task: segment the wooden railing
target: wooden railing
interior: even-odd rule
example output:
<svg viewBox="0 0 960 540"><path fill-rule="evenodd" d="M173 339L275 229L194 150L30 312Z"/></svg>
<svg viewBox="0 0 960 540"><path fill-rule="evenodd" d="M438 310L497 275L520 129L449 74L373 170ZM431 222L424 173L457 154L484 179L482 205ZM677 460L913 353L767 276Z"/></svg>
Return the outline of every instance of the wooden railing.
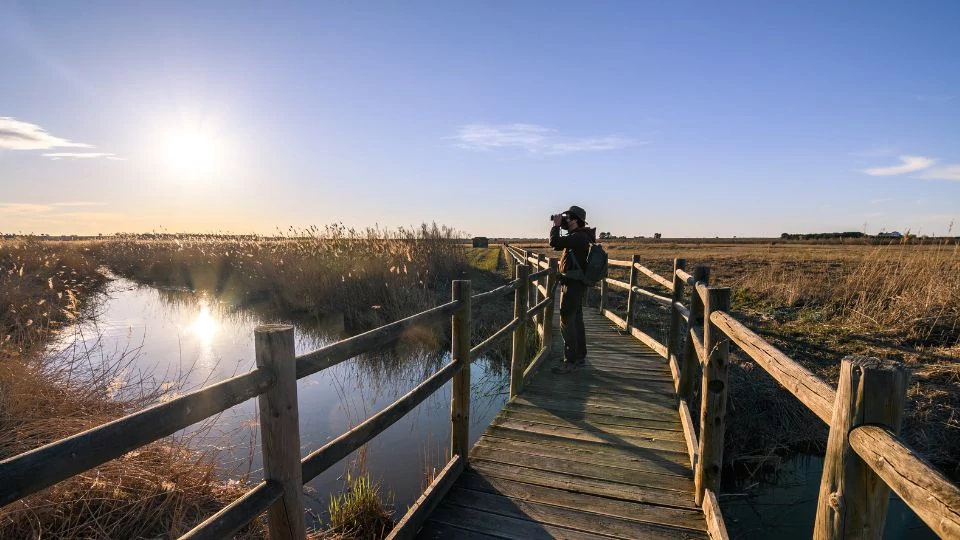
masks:
<svg viewBox="0 0 960 540"><path fill-rule="evenodd" d="M305 525L302 486L387 429L452 379L450 458L439 474L391 533L390 538L411 538L464 467L469 449L470 364L507 336L513 335L511 392L517 391L549 349L553 299L545 294L542 301L527 302L531 282L539 292L548 291L556 276L556 261L531 274L525 265L518 265L516 279L496 289L471 296L470 281L453 281L453 294L450 302L296 357L292 325L263 325L254 330L256 366L255 370L0 462L0 506L6 505L160 439L256 396L259 401L264 481L181 537L191 539L228 538L266 511L270 538L305 538ZM301 459L296 380L397 341L409 328L439 321L451 316L451 361L405 395L349 431ZM515 296L513 320L481 343L470 347L471 308L512 292ZM526 325L530 320L538 320L541 348L532 362L526 363Z"/></svg>
<svg viewBox="0 0 960 540"><path fill-rule="evenodd" d="M830 427L813 538L824 539L855 538L881 538L891 488L931 529L944 538L960 538L960 489L898 438L909 373L901 365L869 358L844 357L837 391L730 315L731 289L709 286L709 267L697 267L692 274L686 272L684 259L675 259L670 280L641 265L636 254L630 261L610 259L611 267L629 268L629 283L608 277L600 283L600 313L666 358L672 374L677 395L677 404L695 478L695 501L704 510L711 538L727 537L716 496L720 483L728 390L727 374L731 341ZM633 326L636 304L641 295L670 308L670 320L665 344ZM609 287L628 291L626 319L605 307ZM699 433L694 429L689 403L695 396L695 378L700 377L700 412ZM669 297L637 286L641 273L668 291ZM512 248L532 260L535 254ZM684 303L686 288L690 290L688 302Z"/></svg>

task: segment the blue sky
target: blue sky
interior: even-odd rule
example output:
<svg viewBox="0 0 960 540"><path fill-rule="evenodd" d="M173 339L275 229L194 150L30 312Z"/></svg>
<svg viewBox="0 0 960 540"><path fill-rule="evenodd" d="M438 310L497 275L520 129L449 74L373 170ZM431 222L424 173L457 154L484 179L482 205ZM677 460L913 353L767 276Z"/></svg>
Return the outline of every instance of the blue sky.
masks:
<svg viewBox="0 0 960 540"><path fill-rule="evenodd" d="M619 235L710 236L775 236L785 232L909 230L944 236L960 207L960 2L723 2L324 2L294 3L190 2L0 2L0 232L107 234L119 231L261 232L326 223L397 226L436 221L472 234L499 236L545 236L549 214L575 203L587 209L590 224Z"/></svg>

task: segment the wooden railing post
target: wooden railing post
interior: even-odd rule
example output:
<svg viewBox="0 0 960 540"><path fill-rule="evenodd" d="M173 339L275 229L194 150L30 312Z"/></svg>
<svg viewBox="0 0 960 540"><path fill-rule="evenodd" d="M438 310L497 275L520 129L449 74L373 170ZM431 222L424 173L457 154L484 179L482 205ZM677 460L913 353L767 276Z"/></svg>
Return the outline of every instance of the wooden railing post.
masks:
<svg viewBox="0 0 960 540"><path fill-rule="evenodd" d="M667 361L675 363L679 370L681 364L679 360L679 350L681 334L681 330L684 326L681 323L681 315L675 304L683 302L684 282L677 276L677 270L685 270L685 259L675 258L673 267L672 280L673 289L671 297L672 303L670 309L671 314L669 330L667 340Z"/></svg>
<svg viewBox="0 0 960 540"><path fill-rule="evenodd" d="M704 304L695 287L691 287L690 299L690 312L682 361L679 367L680 374L677 392L679 399L690 401L693 397L695 375L700 362L693 339L688 329L698 326L702 327L704 323ZM706 286L709 282L709 267L699 266L694 269L693 277L698 282L703 282Z"/></svg>
<svg viewBox="0 0 960 540"><path fill-rule="evenodd" d="M639 255L634 254L632 257L629 278L630 289L628 290L627 309L626 320L627 326L626 330L629 332L630 328L634 326L634 319L636 308L636 296L633 290L634 286L638 285L638 271L637 266L639 263L640 259Z"/></svg>
<svg viewBox="0 0 960 540"><path fill-rule="evenodd" d="M710 288L704 306L704 349L708 358L702 374L699 449L699 460L695 474L695 503L701 506L706 490L719 491L725 428L725 414L727 406L727 377L729 354L729 338L710 321L710 314L715 311L729 311L730 306L731 292L729 288Z"/></svg>
<svg viewBox="0 0 960 540"><path fill-rule="evenodd" d="M521 319L513 334L513 341L510 379L510 395L511 399L522 391L526 357L526 324L524 320L526 313L526 304L529 270L525 263L518 263L515 270L515 278L519 280L518 287L515 292L514 307L514 319Z"/></svg>
<svg viewBox="0 0 960 540"><path fill-rule="evenodd" d="M258 398L261 432L262 455L264 480L279 482L283 488L282 497L267 510L270 540L306 538L302 485L296 368L293 325L262 325L255 328L255 355L257 368L273 372L276 378L275 384Z"/></svg>
<svg viewBox="0 0 960 540"><path fill-rule="evenodd" d="M865 424L881 424L895 434L899 433L909 374L899 363L864 357L848 356L843 359L830 428L820 489L814 532L814 539L867 538L878 539L882 537L889 498L889 488L855 452L849 445L849 434L855 427Z"/></svg>
<svg viewBox="0 0 960 540"><path fill-rule="evenodd" d="M599 312L602 314L605 308L605 299L607 295L607 283L604 279L599 282Z"/></svg>
<svg viewBox="0 0 960 540"><path fill-rule="evenodd" d="M547 348L551 347L553 338L553 325L554 310L557 303L556 287L557 279L557 269L558 261L554 258L548 258L548 267L550 271L547 277L546 286L548 296L553 299L553 302L547 306L544 312L543 325L543 347Z"/></svg>
<svg viewBox="0 0 960 540"><path fill-rule="evenodd" d="M451 397L451 458L456 455L466 460L469 450L470 383L471 379L470 359L471 315L471 282L467 280L453 280L452 299L461 303L460 308L452 317L452 330L451 361L460 363L460 367L452 378Z"/></svg>

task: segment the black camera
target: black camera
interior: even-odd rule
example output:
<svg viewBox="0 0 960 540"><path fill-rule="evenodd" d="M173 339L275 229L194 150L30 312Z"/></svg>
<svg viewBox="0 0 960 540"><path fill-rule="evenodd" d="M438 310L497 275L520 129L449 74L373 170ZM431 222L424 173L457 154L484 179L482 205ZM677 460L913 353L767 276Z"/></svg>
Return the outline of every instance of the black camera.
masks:
<svg viewBox="0 0 960 540"><path fill-rule="evenodd" d="M560 227L565 230L569 228L569 218L566 214L566 212L550 216L550 221L555 221L557 217L561 217Z"/></svg>

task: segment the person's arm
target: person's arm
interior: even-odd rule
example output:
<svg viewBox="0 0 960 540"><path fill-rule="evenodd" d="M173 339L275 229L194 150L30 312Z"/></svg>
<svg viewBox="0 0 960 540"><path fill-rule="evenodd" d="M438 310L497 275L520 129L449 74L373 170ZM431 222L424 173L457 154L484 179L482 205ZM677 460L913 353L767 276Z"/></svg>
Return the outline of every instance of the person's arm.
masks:
<svg viewBox="0 0 960 540"><path fill-rule="evenodd" d="M560 233L560 228L558 225L554 225L551 229L550 234L550 241L549 245L557 250L572 248L576 245L571 235L561 236Z"/></svg>

